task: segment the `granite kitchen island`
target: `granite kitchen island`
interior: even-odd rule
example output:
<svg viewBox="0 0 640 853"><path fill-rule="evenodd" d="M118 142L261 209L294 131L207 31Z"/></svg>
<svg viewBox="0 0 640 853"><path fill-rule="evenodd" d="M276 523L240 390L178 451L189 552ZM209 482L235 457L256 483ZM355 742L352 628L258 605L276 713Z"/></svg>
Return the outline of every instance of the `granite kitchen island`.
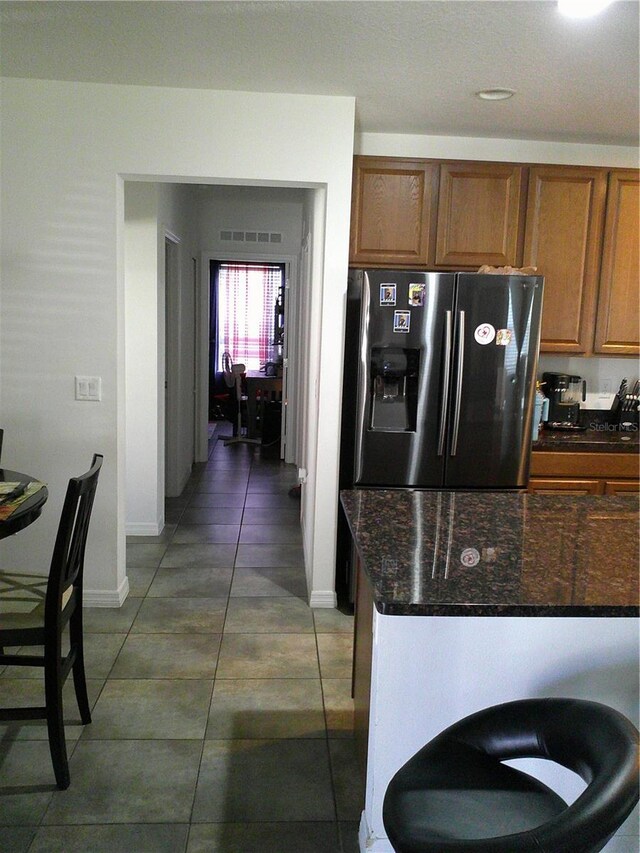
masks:
<svg viewBox="0 0 640 853"><path fill-rule="evenodd" d="M356 615L354 673L356 728L366 766L366 792L360 832L361 851L392 851L382 823L382 801L390 776L422 745L451 723L481 708L518 698L553 696L583 697L614 706L638 724L638 500L634 497L582 497L480 492L450 492L371 489L343 492L341 497L357 552ZM543 779L569 801L584 787L574 774L529 761L516 763ZM638 851L637 821L632 817L611 844L616 851Z"/></svg>

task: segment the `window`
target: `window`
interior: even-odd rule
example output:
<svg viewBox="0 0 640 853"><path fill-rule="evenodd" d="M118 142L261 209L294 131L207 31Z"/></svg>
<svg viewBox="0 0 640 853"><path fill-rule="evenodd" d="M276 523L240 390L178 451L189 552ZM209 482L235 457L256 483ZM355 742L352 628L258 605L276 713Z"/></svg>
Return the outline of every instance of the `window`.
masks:
<svg viewBox="0 0 640 853"><path fill-rule="evenodd" d="M217 264L217 327L216 332L218 369L222 369L222 354L228 350L234 363L245 363L247 370L257 370L271 357L274 340L276 308L283 284L284 270L283 265L273 264L239 263L230 262Z"/></svg>

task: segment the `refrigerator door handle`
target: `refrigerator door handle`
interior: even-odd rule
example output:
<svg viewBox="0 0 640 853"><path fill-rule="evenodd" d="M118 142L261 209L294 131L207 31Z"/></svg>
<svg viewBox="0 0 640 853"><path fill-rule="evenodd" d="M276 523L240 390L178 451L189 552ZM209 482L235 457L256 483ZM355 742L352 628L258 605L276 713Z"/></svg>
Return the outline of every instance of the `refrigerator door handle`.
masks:
<svg viewBox="0 0 640 853"><path fill-rule="evenodd" d="M450 379L452 340L452 312L447 310L445 316L445 345L442 388L441 397L442 401L440 415L439 435L437 453L438 457L444 455L444 448L446 433L446 425Z"/></svg>
<svg viewBox="0 0 640 853"><path fill-rule="evenodd" d="M457 448L461 411L462 395L462 386L464 363L464 346L465 324L465 312L461 310L458 317L458 334L456 388L455 406L454 410L452 436L451 449L450 456L456 456Z"/></svg>

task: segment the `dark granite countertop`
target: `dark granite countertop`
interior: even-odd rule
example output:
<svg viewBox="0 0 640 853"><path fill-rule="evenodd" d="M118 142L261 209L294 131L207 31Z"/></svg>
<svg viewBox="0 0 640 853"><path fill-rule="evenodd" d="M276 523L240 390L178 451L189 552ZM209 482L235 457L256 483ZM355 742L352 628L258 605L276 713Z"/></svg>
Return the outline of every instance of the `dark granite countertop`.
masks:
<svg viewBox="0 0 640 853"><path fill-rule="evenodd" d="M386 615L451 616L638 616L638 546L638 497L539 495L516 492L457 492L365 489L341 492L341 499L364 571L371 584L376 609Z"/></svg>
<svg viewBox="0 0 640 853"><path fill-rule="evenodd" d="M638 429L626 432L621 430L616 426L610 428L605 423L597 425L593 428L574 432L545 429L540 431L538 440L532 443L532 451L547 451L615 453L638 453L640 448L640 433Z"/></svg>

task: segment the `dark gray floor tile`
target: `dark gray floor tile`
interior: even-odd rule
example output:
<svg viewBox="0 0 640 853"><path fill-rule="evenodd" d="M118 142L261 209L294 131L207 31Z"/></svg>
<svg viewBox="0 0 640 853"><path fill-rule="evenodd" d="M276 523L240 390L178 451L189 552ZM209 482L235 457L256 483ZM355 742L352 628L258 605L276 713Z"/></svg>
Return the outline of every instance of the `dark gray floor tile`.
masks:
<svg viewBox="0 0 640 853"><path fill-rule="evenodd" d="M217 476L209 478L201 478L197 483L195 487L194 493L211 494L236 494L242 496L246 494L248 479L247 475L236 475L231 474L224 476Z"/></svg>
<svg viewBox="0 0 640 853"><path fill-rule="evenodd" d="M0 826L0 850L7 851L7 853L27 853L37 830L36 826L16 827L4 827Z"/></svg>
<svg viewBox="0 0 640 853"><path fill-rule="evenodd" d="M296 521L299 521L300 509L300 502L292 498L288 493L285 495L277 495L272 493L258 492L253 492L247 494L244 506L247 508L260 508L270 510L272 514L272 519L278 519L281 512L295 512L296 516Z"/></svg>
<svg viewBox="0 0 640 853"><path fill-rule="evenodd" d="M299 524L300 518L300 507L298 503L294 505L292 500L292 506L288 508L279 506L246 506L242 520L244 524L263 524L267 525L282 524Z"/></svg>
<svg viewBox="0 0 640 853"><path fill-rule="evenodd" d="M313 634L225 634L222 641L217 674L217 678L318 678L318 666L315 639Z"/></svg>
<svg viewBox="0 0 640 853"><path fill-rule="evenodd" d="M306 603L295 597L236 597L230 599L224 628L225 634L240 633L313 633L313 620L310 609Z"/></svg>
<svg viewBox="0 0 640 853"><path fill-rule="evenodd" d="M127 567L158 567L167 548L166 542L161 544L132 544L126 546L126 563Z"/></svg>
<svg viewBox="0 0 640 853"><path fill-rule="evenodd" d="M200 567L208 568L225 567L233 567L236 550L235 544L180 544L169 546L161 564L161 568Z"/></svg>
<svg viewBox="0 0 640 853"><path fill-rule="evenodd" d="M353 614L346 614L335 608L314 608L312 612L314 617L315 629L317 633L341 633L353 635L354 627L354 618Z"/></svg>
<svg viewBox="0 0 640 853"><path fill-rule="evenodd" d="M61 826L49 826L40 828L28 853L184 853L186 846L189 828L187 824L124 824L122 825Z"/></svg>
<svg viewBox="0 0 640 853"><path fill-rule="evenodd" d="M0 778L0 822L5 826L28 826L40 823L56 787L48 742L4 739L1 747L2 774ZM66 745L68 753L72 753L76 742L72 741Z"/></svg>
<svg viewBox="0 0 640 853"><path fill-rule="evenodd" d="M129 597L144 597L147 593L150 585L156 573L157 569L153 567L139 567L135 568L127 568L127 575L129 583Z"/></svg>
<svg viewBox="0 0 640 853"><path fill-rule="evenodd" d="M197 822L288 821L331 821L335 819L333 796L329 772L326 741L321 740L214 740L205 742L192 819Z"/></svg>
<svg viewBox="0 0 640 853"><path fill-rule="evenodd" d="M94 634L84 633L85 674L87 678L98 679L106 679L126 637L124 633L102 634ZM7 666L0 678L35 679L42 681L43 677L43 670L39 667L25 667ZM16 652L20 654L43 654L42 647L25 647ZM64 647L66 652L69 643Z"/></svg>
<svg viewBox="0 0 640 853"><path fill-rule="evenodd" d="M294 545L302 549L302 538L299 524L259 525L243 524L240 531L240 538L239 540L241 544L283 544Z"/></svg>
<svg viewBox="0 0 640 853"><path fill-rule="evenodd" d="M11 679L7 678L2 680L0 695L3 707L7 708L44 705L45 697L43 679ZM48 740L48 736L46 720L24 720L0 723L0 742L11 740ZM81 723L72 676L68 677L63 689L63 704L65 724L65 737L68 742L78 739L86 727ZM90 707L94 706L103 687L105 680L87 679L87 690ZM0 823L2 823L2 816L0 811Z"/></svg>
<svg viewBox="0 0 640 853"><path fill-rule="evenodd" d="M258 545L242 544L238 546L235 565L240 568L257 567L304 567L304 559L302 546L295 544L267 544Z"/></svg>
<svg viewBox="0 0 640 853"><path fill-rule="evenodd" d="M233 507L187 507L180 518L180 523L187 524L237 524L241 523L243 510L241 506Z"/></svg>
<svg viewBox="0 0 640 853"><path fill-rule="evenodd" d="M217 678L210 707L207 739L324 738L325 732L320 685L319 679L227 679Z"/></svg>
<svg viewBox="0 0 640 853"><path fill-rule="evenodd" d="M213 680L191 680L186 689L183 681L158 679L154 680L108 679L93 712L91 725L85 728L83 739L96 740L123 739L200 739L204 737L213 685Z"/></svg>
<svg viewBox="0 0 640 853"><path fill-rule="evenodd" d="M354 731L354 705L352 697L352 678L322 678L322 687L327 736L331 738L342 737L353 737Z"/></svg>
<svg viewBox="0 0 640 853"><path fill-rule="evenodd" d="M341 844L341 849L342 853L359 853L360 849L358 836L359 830L359 821L339 821L338 828Z"/></svg>
<svg viewBox="0 0 640 853"><path fill-rule="evenodd" d="M197 598L148 598L144 600L131 629L132 633L154 634L171 633L222 633L227 603L227 597L207 598L199 597Z"/></svg>
<svg viewBox="0 0 640 853"><path fill-rule="evenodd" d="M83 624L85 633L111 633L115 632L126 633L130 628L142 603L142 598L135 598L130 595L119 608L110 608L87 607L83 608Z"/></svg>
<svg viewBox="0 0 640 853"><path fill-rule="evenodd" d="M112 740L108 741L80 741L70 761L72 783L68 791L55 791L43 824L184 823L189 821L194 789L197 777L201 746L199 742L184 740Z"/></svg>
<svg viewBox="0 0 640 853"><path fill-rule="evenodd" d="M125 643L112 672L112 678L133 678L137 679L158 678L193 679L209 679L214 677L220 642L220 635L216 634L196 635L186 634L150 634L146 635L130 635Z"/></svg>
<svg viewBox="0 0 640 853"><path fill-rule="evenodd" d="M231 596L294 596L306 602L307 598L307 591L306 580L302 569L287 567L282 568L265 567L261 568L238 568L234 569Z"/></svg>
<svg viewBox="0 0 640 853"><path fill-rule="evenodd" d="M359 819L364 806L365 784L361 762L358 756L355 739L333 739L328 741L331 764L331 771L335 795L338 820L349 821L355 821Z"/></svg>
<svg viewBox="0 0 640 853"><path fill-rule="evenodd" d="M212 598L229 595L233 572L232 568L226 568L176 568L158 569L155 577L149 589L148 598L163 597L181 597L192 598L199 597Z"/></svg>
<svg viewBox="0 0 640 853"><path fill-rule="evenodd" d="M317 634L317 640L322 678L350 678L352 673L353 639L351 635L341 634Z"/></svg>
<svg viewBox="0 0 640 853"><path fill-rule="evenodd" d="M170 508L165 511L165 522L174 526L180 521L185 511L181 506L180 508Z"/></svg>
<svg viewBox="0 0 640 853"><path fill-rule="evenodd" d="M209 543L222 544L237 544L240 531L240 525L193 524L182 524L177 527L172 544L205 544Z"/></svg>
<svg viewBox="0 0 640 853"><path fill-rule="evenodd" d="M245 495L241 492L235 493L224 493L194 492L189 502L189 508L238 508L244 506Z"/></svg>
<svg viewBox="0 0 640 853"><path fill-rule="evenodd" d="M187 853L316 853L338 853L339 849L335 823L330 822L302 823L268 823L233 823L193 824L190 831Z"/></svg>
<svg viewBox="0 0 640 853"><path fill-rule="evenodd" d="M165 524L165 525L161 533L156 536L136 535L130 535L126 537L126 544L130 545L147 544L154 545L164 544L170 541L175 529L176 524Z"/></svg>

